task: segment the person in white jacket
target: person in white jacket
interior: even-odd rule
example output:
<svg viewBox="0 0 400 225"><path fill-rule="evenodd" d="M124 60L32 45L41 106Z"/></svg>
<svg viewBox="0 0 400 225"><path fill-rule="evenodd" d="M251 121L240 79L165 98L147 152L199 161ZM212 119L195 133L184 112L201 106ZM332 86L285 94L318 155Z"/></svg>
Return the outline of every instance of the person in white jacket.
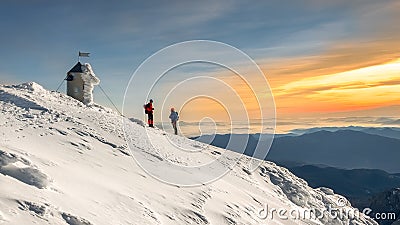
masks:
<svg viewBox="0 0 400 225"><path fill-rule="evenodd" d="M179 119L178 113L176 112L174 108L171 108L171 113L169 117L171 119L172 127L173 125L175 135L177 135L178 131L177 133L177 122Z"/></svg>

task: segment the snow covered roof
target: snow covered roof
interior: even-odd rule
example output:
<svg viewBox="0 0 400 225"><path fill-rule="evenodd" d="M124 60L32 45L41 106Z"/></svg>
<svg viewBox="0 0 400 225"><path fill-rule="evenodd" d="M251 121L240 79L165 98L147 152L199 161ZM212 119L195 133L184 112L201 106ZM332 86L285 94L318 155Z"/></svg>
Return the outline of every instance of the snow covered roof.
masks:
<svg viewBox="0 0 400 225"><path fill-rule="evenodd" d="M82 69L82 65L79 61L69 72L68 70L68 74L72 72L74 72L83 73Z"/></svg>

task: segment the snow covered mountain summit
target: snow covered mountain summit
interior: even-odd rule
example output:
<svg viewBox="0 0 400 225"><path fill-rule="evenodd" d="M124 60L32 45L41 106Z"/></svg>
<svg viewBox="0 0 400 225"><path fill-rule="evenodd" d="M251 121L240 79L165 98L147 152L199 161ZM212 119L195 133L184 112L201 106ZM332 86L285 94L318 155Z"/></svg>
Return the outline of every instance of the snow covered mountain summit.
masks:
<svg viewBox="0 0 400 225"><path fill-rule="evenodd" d="M113 111L97 105L88 106L63 94L47 91L34 82L0 87L0 224L68 224L72 225L93 224L133 224L137 225L154 224L308 224L346 225L376 224L373 220L352 208L346 199L325 188L317 189L310 188L305 181L293 175L286 169L269 162L263 162L255 172L245 170L249 157L242 157L235 165L229 173L212 183L195 187L184 187L164 183L145 172L135 160L133 155L140 157L140 161L151 164L158 161L169 160L178 165L185 165L194 161L189 158L184 158L177 152L166 147L161 147L154 151L154 147L141 139L141 135L146 134L153 140L163 140L167 137L178 145L201 150L195 153L206 159L217 159L224 150L180 137L173 136L157 129L149 130L139 124L128 121ZM129 149L124 135L123 122L128 124L127 133L135 145Z"/></svg>

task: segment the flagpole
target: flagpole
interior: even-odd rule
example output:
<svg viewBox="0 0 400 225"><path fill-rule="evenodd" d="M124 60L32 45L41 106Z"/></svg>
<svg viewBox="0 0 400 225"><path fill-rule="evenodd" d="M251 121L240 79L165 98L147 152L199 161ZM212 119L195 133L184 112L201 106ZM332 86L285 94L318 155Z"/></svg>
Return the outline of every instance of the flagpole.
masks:
<svg viewBox="0 0 400 225"><path fill-rule="evenodd" d="M78 62L80 62L80 50L78 53Z"/></svg>

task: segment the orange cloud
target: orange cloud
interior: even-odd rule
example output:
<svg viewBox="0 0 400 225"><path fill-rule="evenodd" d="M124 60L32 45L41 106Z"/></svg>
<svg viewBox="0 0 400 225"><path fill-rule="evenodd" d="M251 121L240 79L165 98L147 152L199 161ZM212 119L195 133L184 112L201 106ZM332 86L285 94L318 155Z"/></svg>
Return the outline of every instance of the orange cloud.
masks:
<svg viewBox="0 0 400 225"><path fill-rule="evenodd" d="M400 87L400 60L396 61L399 57L400 46L395 45L394 41L381 40L379 41L367 42L356 45L348 44L335 45L328 51L321 55L295 58L282 61L273 61L263 68L272 88L278 113L278 117L302 114L303 115L325 112L334 112L366 109L398 104ZM221 78L227 85L233 89L243 102L251 120L262 118L257 98L252 91L258 92L267 87L250 87L235 74L219 72ZM229 108L235 110L237 106L233 105L229 102L224 102ZM213 111L214 104L207 104L208 110ZM265 71L267 67L276 69ZM255 79L255 77L247 77L247 79ZM193 105L193 110L197 107Z"/></svg>
<svg viewBox="0 0 400 225"><path fill-rule="evenodd" d="M276 87L295 80L300 79L343 72L382 64L395 60L399 58L400 46L399 41L400 35L396 35L396 37L362 42L363 41L355 42L339 43L329 47L326 51L316 55L299 57L286 59L262 60L260 63L264 73L266 74L272 86Z"/></svg>
<svg viewBox="0 0 400 225"><path fill-rule="evenodd" d="M308 77L290 82L274 88L275 97L279 106L287 107L281 109L281 113L316 112L329 112L354 110L381 106L398 104L400 97L400 59L386 64L374 66L343 72L320 76ZM298 99L302 99L300 105Z"/></svg>

